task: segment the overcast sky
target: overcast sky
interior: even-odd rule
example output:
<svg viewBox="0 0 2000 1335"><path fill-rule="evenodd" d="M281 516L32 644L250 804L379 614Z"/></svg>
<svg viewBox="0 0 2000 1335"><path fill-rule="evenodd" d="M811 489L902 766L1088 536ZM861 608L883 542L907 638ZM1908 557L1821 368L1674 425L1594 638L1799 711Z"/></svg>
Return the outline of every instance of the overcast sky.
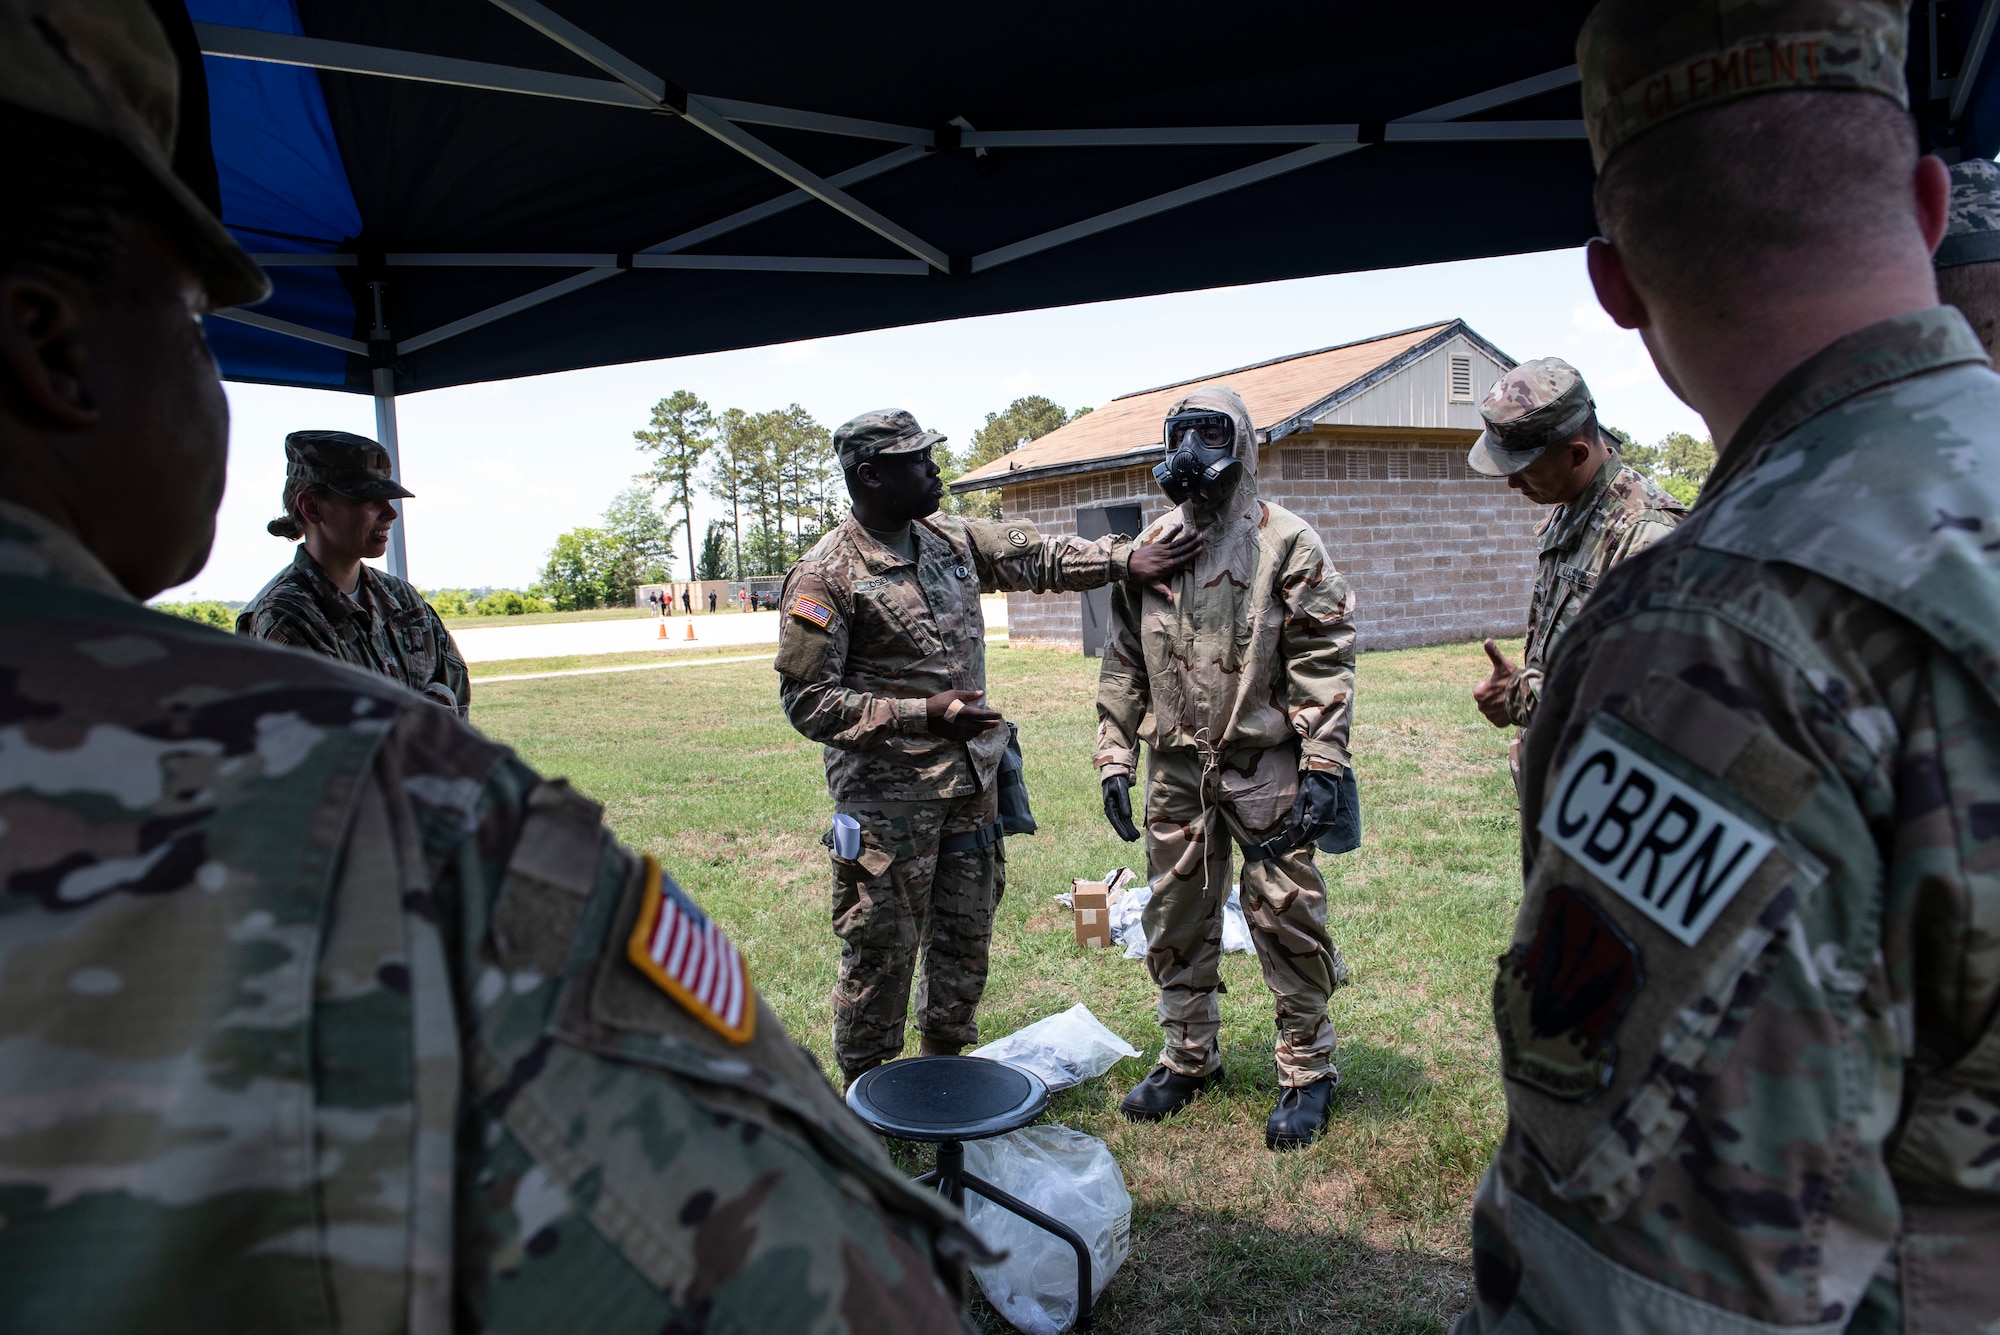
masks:
<svg viewBox="0 0 2000 1335"><path fill-rule="evenodd" d="M1516 360L1559 354L1584 372L1605 420L1648 442L1677 429L1704 433L1699 419L1661 383L1636 336L1616 329L1595 304L1578 250L1247 286L947 322L753 349L505 381L415 395L398 401L404 480L417 496L406 504L410 576L423 587L525 586L534 580L557 533L593 522L642 464L630 434L647 423L651 404L677 389L691 389L717 412L729 407L757 410L798 402L830 428L866 409L901 405L961 448L986 416L1021 395L1039 392L1066 406L1100 405L1118 394L1458 316ZM336 428L374 435L372 399L341 393L231 384L232 434L228 489L212 559L195 581L163 597L246 600L290 557L291 545L267 535L263 523L278 512L284 434L301 428ZM697 508L697 538L716 507Z"/></svg>

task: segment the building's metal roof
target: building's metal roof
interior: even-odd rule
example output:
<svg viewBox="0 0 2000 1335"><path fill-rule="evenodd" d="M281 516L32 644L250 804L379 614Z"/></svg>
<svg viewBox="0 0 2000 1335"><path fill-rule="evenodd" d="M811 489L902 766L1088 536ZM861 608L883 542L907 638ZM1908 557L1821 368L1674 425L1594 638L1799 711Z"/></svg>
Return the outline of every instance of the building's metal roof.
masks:
<svg viewBox="0 0 2000 1335"><path fill-rule="evenodd" d="M1455 340L1464 339L1505 368L1515 362L1457 318L1221 371L1121 395L1095 410L960 477L951 484L955 494L1155 462L1163 450L1161 430L1168 408L1187 392L1204 385L1227 385L1243 398L1263 444L1310 428L1314 420Z"/></svg>

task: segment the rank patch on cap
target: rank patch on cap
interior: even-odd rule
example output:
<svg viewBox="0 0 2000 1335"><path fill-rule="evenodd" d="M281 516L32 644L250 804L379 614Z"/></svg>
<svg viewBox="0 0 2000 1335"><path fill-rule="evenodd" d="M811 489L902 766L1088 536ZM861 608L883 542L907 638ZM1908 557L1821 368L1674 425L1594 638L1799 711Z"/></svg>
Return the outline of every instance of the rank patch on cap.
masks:
<svg viewBox="0 0 2000 1335"><path fill-rule="evenodd" d="M754 1034L756 997L743 958L722 932L678 886L664 876L658 863L649 855L643 860L646 878L640 915L628 943L628 959L697 1020L733 1043L747 1043Z"/></svg>
<svg viewBox="0 0 2000 1335"><path fill-rule="evenodd" d="M792 614L810 622L824 629L828 627L833 615L832 609L808 597L802 595L796 597L789 610Z"/></svg>

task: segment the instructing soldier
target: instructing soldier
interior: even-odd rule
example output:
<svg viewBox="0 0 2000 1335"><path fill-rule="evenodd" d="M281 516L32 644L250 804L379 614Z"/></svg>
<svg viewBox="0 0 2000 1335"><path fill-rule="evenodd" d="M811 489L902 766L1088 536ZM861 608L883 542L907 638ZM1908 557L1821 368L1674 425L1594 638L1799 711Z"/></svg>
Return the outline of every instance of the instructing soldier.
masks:
<svg viewBox="0 0 2000 1335"><path fill-rule="evenodd" d="M300 543L291 564L276 576L238 613L237 633L315 652L386 676L467 717L470 703L469 673L453 639L436 612L412 584L363 564L384 554L397 513L392 501L414 495L393 478L388 452L374 440L342 431L310 430L290 433L285 442L287 470L282 497L284 513L266 526L273 535Z"/></svg>
<svg viewBox="0 0 2000 1335"><path fill-rule="evenodd" d="M1552 508L1538 529L1539 555L1522 662L1516 666L1489 640L1484 643L1493 671L1474 691L1475 704L1495 727L1526 727L1534 716L1551 650L1607 569L1664 537L1686 513L1686 508L1651 480L1622 461L1597 419L1594 401L1581 375L1562 359L1550 357L1519 364L1496 380L1479 407L1486 427L1467 455L1468 466L1482 475L1505 477L1508 487L1531 502ZM1518 766L1518 737L1509 766Z"/></svg>
<svg viewBox="0 0 2000 1335"><path fill-rule="evenodd" d="M1507 1131L1473 1207L1477 1304L1458 1332L1970 1332L1992 1328L2000 1291L2000 643L2000 378L1960 312L1937 304L1930 253L1947 225L1948 171L1919 150L1906 102L1904 8L1892 0L1605 0L1577 42L1583 108L1599 173L1589 271L1607 314L1641 333L1665 381L1702 415L1721 450L1695 510L1668 538L1608 573L1556 648L1523 758L1524 899L1492 996L1508 1107Z"/></svg>
<svg viewBox="0 0 2000 1335"><path fill-rule="evenodd" d="M227 458L227 406L196 315L264 296L265 278L170 164L197 178L207 158L199 85L182 86L167 33L144 0L0 0L0 176L11 188L0 227L0 1182L0 1328L11 1335L287 1331L941 1331L961 1329L961 1262L982 1250L945 1203L906 1182L763 1003L740 956L657 864L618 845L594 803L381 677L148 611L139 601L200 571L211 543ZM202 71L186 11L160 6L179 31L190 82ZM660 954L663 932L708 962L700 978Z"/></svg>
<svg viewBox="0 0 2000 1335"><path fill-rule="evenodd" d="M1977 157L1950 167L1951 193L1947 233L1932 256L1941 302L1958 308L1974 329L1990 357L2000 348L2000 163Z"/></svg>
<svg viewBox="0 0 2000 1335"><path fill-rule="evenodd" d="M851 500L852 512L793 567L784 585L777 669L783 709L801 735L823 744L828 785L836 813L852 817L860 827L860 857L834 860L832 926L843 946L832 1004L835 1054L848 1081L903 1052L913 972L921 1053L954 1055L978 1038L975 1012L986 982L993 918L1005 886L997 775L1011 736L1000 713L985 704L983 591L1088 590L1117 580L1158 581L1187 564L1201 546L1192 535L1142 546L1117 534L1097 541L1042 536L1026 522L995 522L938 514L943 486L932 448L947 438L922 429L908 411L879 409L851 419L832 436Z"/></svg>
<svg viewBox="0 0 2000 1335"><path fill-rule="evenodd" d="M1195 390L1172 406L1165 423L1166 457L1154 473L1177 506L1148 528L1142 542L1191 533L1204 539L1203 553L1169 588L1123 584L1115 590L1099 685L1097 766L1108 820L1123 840L1137 840L1129 794L1141 740L1147 744L1144 830L1151 897L1143 913L1147 968L1160 993L1158 1014L1166 1036L1159 1065L1122 1100L1127 1118L1152 1121L1178 1110L1221 1079L1219 1000L1222 920L1231 885L1232 842L1245 851L1240 901L1276 1012L1276 1067L1282 1092L1265 1130L1270 1149L1309 1145L1326 1127L1338 1078L1328 997L1347 980L1346 966L1326 930L1326 890L1312 848L1336 854L1358 846L1361 827L1348 747L1354 684L1354 635L1350 589L1309 524L1257 495L1257 442L1248 411L1234 391L1218 386Z"/></svg>

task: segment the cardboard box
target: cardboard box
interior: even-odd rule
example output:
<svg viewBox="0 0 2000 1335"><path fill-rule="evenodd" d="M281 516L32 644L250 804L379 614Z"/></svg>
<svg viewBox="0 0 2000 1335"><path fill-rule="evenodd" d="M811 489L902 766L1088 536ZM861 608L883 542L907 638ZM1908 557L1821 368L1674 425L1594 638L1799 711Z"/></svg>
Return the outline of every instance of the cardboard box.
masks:
<svg viewBox="0 0 2000 1335"><path fill-rule="evenodd" d="M1112 943L1110 932L1110 913L1111 897L1103 882L1075 880L1072 887L1072 900L1075 940L1078 945L1089 947L1109 947Z"/></svg>

